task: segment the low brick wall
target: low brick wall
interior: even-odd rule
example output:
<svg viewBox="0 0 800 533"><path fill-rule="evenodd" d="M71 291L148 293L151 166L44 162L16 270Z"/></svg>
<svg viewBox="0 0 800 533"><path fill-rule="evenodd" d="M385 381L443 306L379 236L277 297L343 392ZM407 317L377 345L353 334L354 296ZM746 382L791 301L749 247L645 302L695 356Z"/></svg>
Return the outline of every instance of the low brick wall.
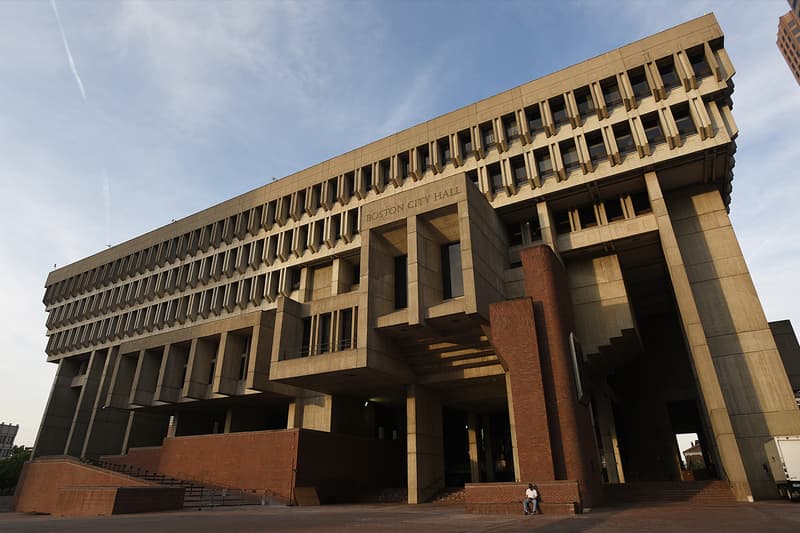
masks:
<svg viewBox="0 0 800 533"><path fill-rule="evenodd" d="M57 506L51 514L58 516L96 516L177 510L183 508L184 490L180 488L161 487L154 486L150 487L65 487L59 490Z"/></svg>
<svg viewBox="0 0 800 533"><path fill-rule="evenodd" d="M137 467L152 472L157 472L159 468L162 449L161 445L150 447L130 448L127 454L123 455L116 455L102 456L101 459L107 461L122 465Z"/></svg>
<svg viewBox="0 0 800 533"><path fill-rule="evenodd" d="M465 485L465 506L467 512L477 514L522 514L527 483L480 483ZM539 509L543 514L573 514L582 512L581 496L578 481L553 481L537 483L537 488L541 497Z"/></svg>

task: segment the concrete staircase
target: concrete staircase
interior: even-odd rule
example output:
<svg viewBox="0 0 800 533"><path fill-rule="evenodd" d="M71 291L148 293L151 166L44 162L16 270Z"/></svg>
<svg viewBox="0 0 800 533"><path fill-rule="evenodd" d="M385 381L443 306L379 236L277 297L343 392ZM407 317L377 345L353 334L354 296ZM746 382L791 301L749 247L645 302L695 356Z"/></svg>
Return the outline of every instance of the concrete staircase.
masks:
<svg viewBox="0 0 800 533"><path fill-rule="evenodd" d="M82 458L81 461L94 466L121 473L140 479L168 487L184 489L184 509L199 509L206 508L251 505L263 505L269 503L255 493L218 487L209 486L190 481L177 479L157 472L152 472L142 468L128 465L123 465L98 459Z"/></svg>
<svg viewBox="0 0 800 533"><path fill-rule="evenodd" d="M604 493L606 504L647 503L686 503L703 505L728 505L737 503L726 481L713 480L714 481L660 482L633 482L622 484L610 484L604 486Z"/></svg>
<svg viewBox="0 0 800 533"><path fill-rule="evenodd" d="M465 502L465 487L447 487L431 499L429 503L464 504Z"/></svg>

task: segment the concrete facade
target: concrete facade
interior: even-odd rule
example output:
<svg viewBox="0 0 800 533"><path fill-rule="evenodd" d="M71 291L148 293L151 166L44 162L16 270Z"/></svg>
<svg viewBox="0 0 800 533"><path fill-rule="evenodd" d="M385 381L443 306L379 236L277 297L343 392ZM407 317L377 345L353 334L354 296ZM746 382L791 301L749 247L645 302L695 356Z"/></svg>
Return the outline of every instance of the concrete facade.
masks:
<svg viewBox="0 0 800 533"><path fill-rule="evenodd" d="M792 9L784 15L779 18L777 37L777 45L796 80L800 85L800 6L798 6L797 0L788 0Z"/></svg>
<svg viewBox="0 0 800 533"><path fill-rule="evenodd" d="M18 425L4 423L0 423L0 459L8 457L13 449L14 443L19 427Z"/></svg>
<svg viewBox="0 0 800 533"><path fill-rule="evenodd" d="M739 501L778 496L764 469L763 441L774 435L800 433L800 412L728 216L737 128L731 112L734 71L715 17L707 15L367 145L50 273L46 283L48 359L59 367L33 455L105 456L129 452L151 465L237 488L269 489L269 474L258 474L263 458L271 456L283 493L309 482L335 494L347 476L338 471L297 479L303 461L336 461L334 435L365 438L363 457L384 453L381 442L394 443L405 458L405 478L390 471L372 480L371 486L406 486L408 503L425 502L446 486L487 483L552 483L546 501L576 509L602 503L607 484L682 479L675 433L697 432L710 478L726 480ZM332 434L304 456L285 452L299 429ZM480 509L487 510L486 492L475 488Z"/></svg>

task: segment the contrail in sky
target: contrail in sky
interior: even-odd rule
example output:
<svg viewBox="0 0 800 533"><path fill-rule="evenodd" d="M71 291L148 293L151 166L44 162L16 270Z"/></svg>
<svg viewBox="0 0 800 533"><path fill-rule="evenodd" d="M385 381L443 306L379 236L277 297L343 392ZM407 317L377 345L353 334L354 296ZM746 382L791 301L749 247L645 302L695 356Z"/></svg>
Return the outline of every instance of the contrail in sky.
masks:
<svg viewBox="0 0 800 533"><path fill-rule="evenodd" d="M86 101L86 95L84 87L73 58L58 11L55 0L51 0L51 6L55 15L61 34L70 68L78 86L84 101Z"/></svg>

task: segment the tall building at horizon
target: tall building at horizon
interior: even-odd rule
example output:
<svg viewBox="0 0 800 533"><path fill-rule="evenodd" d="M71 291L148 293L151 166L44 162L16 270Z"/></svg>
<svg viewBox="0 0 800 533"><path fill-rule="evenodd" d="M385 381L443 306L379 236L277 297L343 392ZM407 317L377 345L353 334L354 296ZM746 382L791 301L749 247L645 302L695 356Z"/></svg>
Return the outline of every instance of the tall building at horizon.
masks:
<svg viewBox="0 0 800 533"><path fill-rule="evenodd" d="M467 485L467 509L486 512L500 488L477 501L483 482L536 482L547 488L549 504L598 505L619 485L644 481L719 479L739 501L777 496L762 443L774 435L800 434L800 411L729 218L737 126L731 110L734 71L715 17L709 14L386 137L49 273L46 283L47 356L58 368L17 510L32 509L42 456L65 455L119 462L222 487L265 491L291 502L300 488L314 488L322 501L357 499L372 491L403 486L408 503L425 502L446 486ZM684 471L675 435L697 433L703 471Z"/></svg>
<svg viewBox="0 0 800 533"><path fill-rule="evenodd" d="M800 86L800 3L796 0L788 0L791 10L779 18L779 22L776 43L795 78Z"/></svg>
<svg viewBox="0 0 800 533"><path fill-rule="evenodd" d="M14 443L19 427L18 425L4 423L0 423L0 458L4 458L9 456L14 445Z"/></svg>

